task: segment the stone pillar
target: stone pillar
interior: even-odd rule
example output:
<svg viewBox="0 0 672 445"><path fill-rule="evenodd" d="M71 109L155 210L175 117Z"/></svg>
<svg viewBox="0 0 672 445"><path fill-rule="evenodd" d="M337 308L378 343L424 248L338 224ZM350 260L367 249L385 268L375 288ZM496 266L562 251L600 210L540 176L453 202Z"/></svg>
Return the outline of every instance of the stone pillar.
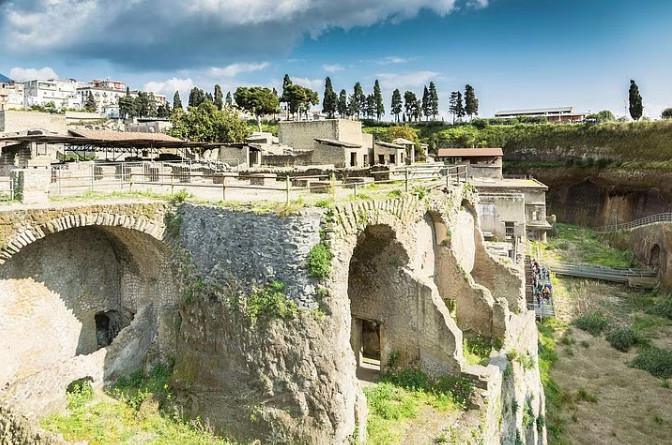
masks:
<svg viewBox="0 0 672 445"><path fill-rule="evenodd" d="M46 204L48 201L48 191L51 179L49 167L43 166L37 166L23 169L15 169L10 172L10 176L14 189L14 194L15 198L26 204Z"/></svg>

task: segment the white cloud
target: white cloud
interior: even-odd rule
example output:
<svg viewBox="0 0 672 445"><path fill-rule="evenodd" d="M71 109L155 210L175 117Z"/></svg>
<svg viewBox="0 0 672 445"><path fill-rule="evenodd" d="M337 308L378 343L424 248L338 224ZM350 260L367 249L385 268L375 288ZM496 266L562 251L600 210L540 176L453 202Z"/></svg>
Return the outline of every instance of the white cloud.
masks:
<svg viewBox="0 0 672 445"><path fill-rule="evenodd" d="M342 65L338 64L324 64L323 66L322 64L322 69L326 72L330 73L334 73L339 71L343 71L345 69Z"/></svg>
<svg viewBox="0 0 672 445"><path fill-rule="evenodd" d="M407 63L411 60L410 58L406 58L395 56L387 56L378 60L377 63L385 65L386 64L400 64Z"/></svg>
<svg viewBox="0 0 672 445"><path fill-rule="evenodd" d="M226 78L234 77L242 73L246 73L263 70L271 65L267 62L262 62L260 63L236 63L223 67L211 67L208 71L208 75L211 77L228 77Z"/></svg>
<svg viewBox="0 0 672 445"><path fill-rule="evenodd" d="M298 77L291 77L292 82L301 86L306 87L319 92L323 89L324 85L324 79L313 79Z"/></svg>
<svg viewBox="0 0 672 445"><path fill-rule="evenodd" d="M163 81L151 81L145 84L143 90L149 92L166 95L170 99L172 100L172 96L175 91L179 91L182 96L187 92L192 89L195 85L194 81L190 78L174 78L176 77Z"/></svg>
<svg viewBox="0 0 672 445"><path fill-rule="evenodd" d="M439 77L439 73L427 70L422 70L420 71L402 73L379 73L377 76L381 83L385 85L386 88L412 89L417 88L421 88L429 83L430 81L435 80Z"/></svg>
<svg viewBox="0 0 672 445"><path fill-rule="evenodd" d="M33 54L36 50L58 52L85 57L103 58L110 61L138 67L166 67L203 66L215 57L219 58L286 51L307 34L317 36L332 28L348 29L359 26L368 26L383 22L397 23L415 17L422 10L428 10L442 16L449 14L459 6L471 4L484 5L486 0L196 0L137 0L127 1L87 0L23 0L6 2L0 8L0 41L13 43L9 51ZM152 26L147 26L145 17L152 17Z"/></svg>
<svg viewBox="0 0 672 445"><path fill-rule="evenodd" d="M58 79L58 75L56 73L52 68L48 67L38 68L40 69L30 68L15 67L10 70L9 77L16 81L20 82L32 80L43 80Z"/></svg>

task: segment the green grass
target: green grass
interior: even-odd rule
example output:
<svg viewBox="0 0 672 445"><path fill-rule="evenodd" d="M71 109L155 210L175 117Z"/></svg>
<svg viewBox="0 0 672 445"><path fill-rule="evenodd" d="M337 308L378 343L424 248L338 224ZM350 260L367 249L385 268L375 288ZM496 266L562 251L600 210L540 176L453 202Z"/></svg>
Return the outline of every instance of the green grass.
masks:
<svg viewBox="0 0 672 445"><path fill-rule="evenodd" d="M473 384L465 379L448 375L435 379L431 379L421 371L409 369L394 373L383 375L379 383L364 390L366 395L369 412L367 424L367 444L386 445L398 444L410 422L417 417L423 406L427 405L440 412L456 411L465 409L473 393Z"/></svg>
<svg viewBox="0 0 672 445"><path fill-rule="evenodd" d="M544 251L544 256L560 261L574 263L584 263L615 268L627 268L632 266L634 256L631 251L617 249L609 245L606 241L599 238L592 229L585 227L569 224L557 223L554 227L554 233L546 245L542 247Z"/></svg>
<svg viewBox="0 0 672 445"><path fill-rule="evenodd" d="M126 378L120 379L107 395L94 394L89 384L85 382L75 385L68 394L68 407L66 413L53 415L43 419L42 426L49 431L62 434L66 440L84 442L94 445L121 444L190 445L226 445L232 443L224 439L217 437L199 420L190 421L182 417L171 404L172 397L168 388L169 373L167 367L157 366L146 376L141 373L136 373Z"/></svg>
<svg viewBox="0 0 672 445"><path fill-rule="evenodd" d="M590 333L594 336L598 336L609 327L609 319L605 315L598 311L594 311L582 315L575 319L574 323L578 328Z"/></svg>
<svg viewBox="0 0 672 445"><path fill-rule="evenodd" d="M564 397L563 392L551 376L550 372L553 366L558 359L556 341L555 339L556 331L563 327L562 323L556 319L548 318L537 324L539 335L539 367L541 380L544 390L545 395L546 413L545 422L551 443L561 443L564 427L564 421L560 414L562 408Z"/></svg>
<svg viewBox="0 0 672 445"><path fill-rule="evenodd" d="M315 278L322 279L327 278L331 272L331 262L333 258L333 255L330 250L328 245L323 242L321 242L312 247L308 255L307 265L310 275Z"/></svg>

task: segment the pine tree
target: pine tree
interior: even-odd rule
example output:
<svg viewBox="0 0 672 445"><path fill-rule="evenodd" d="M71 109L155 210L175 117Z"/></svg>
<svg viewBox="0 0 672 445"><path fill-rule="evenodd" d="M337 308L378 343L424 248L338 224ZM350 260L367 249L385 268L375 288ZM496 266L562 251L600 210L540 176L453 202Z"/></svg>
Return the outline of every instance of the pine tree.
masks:
<svg viewBox="0 0 672 445"><path fill-rule="evenodd" d="M339 117L344 118L348 116L348 102L347 93L345 89L342 89L339 94L337 106Z"/></svg>
<svg viewBox="0 0 672 445"><path fill-rule="evenodd" d="M642 98L639 92L638 86L634 80L630 80L629 97L629 112L633 120L638 120L642 117L643 113L643 105Z"/></svg>
<svg viewBox="0 0 672 445"><path fill-rule="evenodd" d="M406 91L404 94L404 102L405 114L408 121L417 120L420 114L420 106L417 99L416 94L410 91Z"/></svg>
<svg viewBox="0 0 672 445"><path fill-rule="evenodd" d="M219 110L222 110L224 105L223 100L223 93L220 85L216 84L214 87L214 103L215 107Z"/></svg>
<svg viewBox="0 0 672 445"><path fill-rule="evenodd" d="M428 89L425 85L423 92L421 107L423 115L427 118L430 116L431 112L431 97Z"/></svg>
<svg viewBox="0 0 672 445"><path fill-rule="evenodd" d="M432 81L429 86L430 102L430 113L433 119L436 119L439 113L439 100L437 91L435 83Z"/></svg>
<svg viewBox="0 0 672 445"><path fill-rule="evenodd" d="M391 111L395 118L396 122L401 122L399 117L402 112L403 107L401 94L399 89L395 89L392 94L391 107Z"/></svg>
<svg viewBox="0 0 672 445"><path fill-rule="evenodd" d="M464 102L465 103L464 110L466 114L471 118L475 115L478 115L478 111L479 103L476 97L474 88L470 84L465 85Z"/></svg>
<svg viewBox="0 0 672 445"><path fill-rule="evenodd" d="M97 110L97 106L93 95L91 91L89 91L87 97L84 107L85 111L90 112L94 112Z"/></svg>
<svg viewBox="0 0 672 445"><path fill-rule="evenodd" d="M226 107L228 108L232 107L233 103L233 99L231 93L232 92L227 92L227 94L225 100Z"/></svg>
<svg viewBox="0 0 672 445"><path fill-rule="evenodd" d="M377 120L380 121L385 112L384 105L384 101L380 85L378 80L376 79L374 83L373 94L375 105L375 115Z"/></svg>
<svg viewBox="0 0 672 445"><path fill-rule="evenodd" d="M147 105L147 116L150 117L156 117L158 114L158 109L156 100L155 96L153 92L150 92L148 96Z"/></svg>
<svg viewBox="0 0 672 445"><path fill-rule="evenodd" d="M326 77L325 82L325 88L323 102L323 107L322 111L327 114L328 118L334 118L337 108L338 97L333 89L332 83L330 77Z"/></svg>
<svg viewBox="0 0 672 445"><path fill-rule="evenodd" d="M183 107L179 93L179 91L175 91L173 99L173 110L182 109L183 109Z"/></svg>
<svg viewBox="0 0 672 445"><path fill-rule="evenodd" d="M206 92L205 95L204 101L206 101L214 104L214 100L213 96L210 92Z"/></svg>

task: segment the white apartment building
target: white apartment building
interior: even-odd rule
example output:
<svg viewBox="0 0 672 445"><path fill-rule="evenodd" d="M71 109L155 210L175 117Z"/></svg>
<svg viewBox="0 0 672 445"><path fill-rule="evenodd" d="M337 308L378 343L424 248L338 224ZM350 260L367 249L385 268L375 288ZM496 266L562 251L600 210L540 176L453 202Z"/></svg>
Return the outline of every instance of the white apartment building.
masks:
<svg viewBox="0 0 672 445"><path fill-rule="evenodd" d="M53 80L35 80L24 82L24 104L27 108L34 106L44 106L51 102L54 104L57 109L79 109L83 105L77 92L78 83L75 79L59 80Z"/></svg>
<svg viewBox="0 0 672 445"><path fill-rule="evenodd" d="M8 109L24 109L24 85L19 83L9 82L4 82L0 81L0 108Z"/></svg>

